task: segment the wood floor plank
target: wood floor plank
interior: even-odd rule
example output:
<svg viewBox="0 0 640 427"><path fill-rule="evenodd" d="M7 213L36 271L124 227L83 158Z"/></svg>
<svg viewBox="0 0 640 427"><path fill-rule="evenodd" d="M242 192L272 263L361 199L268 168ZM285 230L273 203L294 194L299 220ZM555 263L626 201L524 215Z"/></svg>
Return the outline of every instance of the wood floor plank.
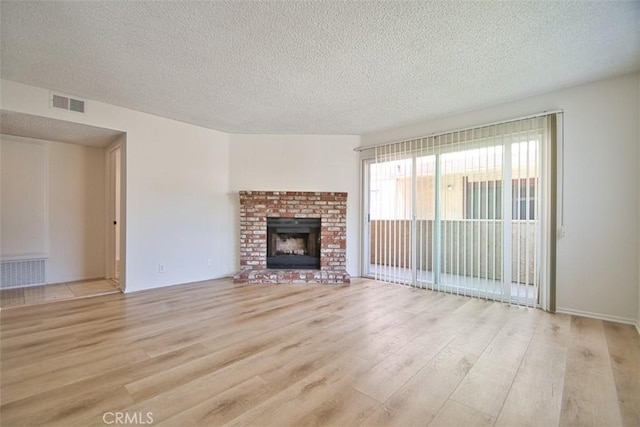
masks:
<svg viewBox="0 0 640 427"><path fill-rule="evenodd" d="M255 403L256 390L258 390L265 385L265 381L258 377L254 377L228 389L221 393L167 419L154 425L161 426L175 426L180 425L185 426L192 425L190 426L220 425L227 421L237 417L251 408Z"/></svg>
<svg viewBox="0 0 640 427"><path fill-rule="evenodd" d="M13 307L24 306L25 302L24 292L24 288L18 288L14 289L10 289L0 290L0 309L8 308Z"/></svg>
<svg viewBox="0 0 640 427"><path fill-rule="evenodd" d="M323 416L316 411L323 411L322 404L329 401L339 394L344 391L353 378L368 368L367 361L350 355L340 357L291 386L236 418L225 425L234 426L267 425L272 426L296 425L295 421L315 413L315 418ZM365 398L372 410L377 403L369 398ZM353 416L354 420L359 418Z"/></svg>
<svg viewBox="0 0 640 427"><path fill-rule="evenodd" d="M201 344L193 344L192 346L173 353L135 363L131 363L110 371L106 371L96 376L80 377L77 382L30 396L30 397L2 404L0 408L0 419L9 425L68 425L90 416L101 416L104 411L108 411L114 408L126 406L135 403L123 386L132 379L147 376L151 372L160 372L173 366L185 363L206 353L206 349Z"/></svg>
<svg viewBox="0 0 640 427"><path fill-rule="evenodd" d="M291 424L299 426L359 426L380 404L373 399L363 394L352 387L348 386L343 388L336 388L336 393L326 399L318 399L318 404L301 417L293 420Z"/></svg>
<svg viewBox="0 0 640 427"><path fill-rule="evenodd" d="M622 421L617 391L615 385L608 348L601 320L578 317L572 317L567 356L567 365L565 370L562 407L560 421L561 426L583 426L622 425Z"/></svg>
<svg viewBox="0 0 640 427"><path fill-rule="evenodd" d="M512 312L507 322L480 357L452 395L451 399L464 405L495 417L497 417L521 363L523 357L528 347L535 329L535 323L538 317L535 310L515 307L508 307Z"/></svg>
<svg viewBox="0 0 640 427"><path fill-rule="evenodd" d="M204 356L169 370L127 384L126 387L130 394L137 400L148 398L159 391L181 385L205 375L222 370L234 364L249 359L253 359L255 363L259 363L257 359L267 357L271 354L276 354L281 357L286 349L301 345L303 343L309 344L308 338L316 332L316 328L306 328L304 333L297 334L291 340L293 327L304 327L300 325L295 325L291 328L277 330L252 340L245 341L237 345L226 347L218 351L212 352Z"/></svg>
<svg viewBox="0 0 640 427"><path fill-rule="evenodd" d="M430 361L413 377L384 403L364 424L380 426L393 425L424 425L432 420L471 368L480 355L489 344L502 326L508 312L505 306L480 300L470 300L468 305L469 309L459 314L466 314L467 326L446 345L442 351ZM488 329L489 333L480 333Z"/></svg>
<svg viewBox="0 0 640 427"><path fill-rule="evenodd" d="M562 404L562 398L567 352L567 347L570 325L570 317L565 315L553 315L545 313L541 313L537 328L515 378L495 425L507 427L515 425L526 426L543 426L558 425Z"/></svg>
<svg viewBox="0 0 640 427"><path fill-rule="evenodd" d="M397 391L369 417L364 421L363 426L403 426L426 425L431 421L446 402L459 383L467 374L475 360L475 356L452 350L444 349L424 366L421 370Z"/></svg>
<svg viewBox="0 0 640 427"><path fill-rule="evenodd" d="M638 392L638 384L640 384L640 336L633 325L627 325L605 321L603 324L609 352L619 402L623 426L640 426L640 392Z"/></svg>
<svg viewBox="0 0 640 427"><path fill-rule="evenodd" d="M123 388L118 386L105 386L103 387L95 387L83 393L78 392L68 395L64 394L65 389L56 389L55 394L44 393L40 399L30 399L13 402L3 405L0 411L0 419L3 426L58 426L63 427L74 425L84 418L91 416L101 420L103 414L113 408L133 404L132 400Z"/></svg>
<svg viewBox="0 0 640 427"><path fill-rule="evenodd" d="M297 341L301 338L297 335L274 348L239 359L229 365L181 385L167 384L171 377L158 376L164 384L146 382L148 387L156 387L158 394L152 398L138 403L129 409L135 411L153 411L155 421L163 421L206 400L216 400L219 395L260 374L265 384L242 398L244 402L251 401L255 406L273 396L344 355L344 351L349 345L349 337L334 340L330 339L322 340L322 346L307 340ZM220 423L228 421L236 416L229 418L233 411L217 412L217 419Z"/></svg>
<svg viewBox="0 0 640 427"><path fill-rule="evenodd" d="M476 359L481 356L502 328L509 317L511 311L507 305L503 304L478 300L474 300L475 304L481 304L487 306L484 314L477 318L469 320L466 329L456 336L453 339L447 346L448 349L475 355Z"/></svg>
<svg viewBox="0 0 640 427"><path fill-rule="evenodd" d="M436 416L433 421L428 424L429 427L444 427L475 426L479 427L484 426L493 426L495 422L495 418L490 415L466 406L454 401L448 401Z"/></svg>
<svg viewBox="0 0 640 427"><path fill-rule="evenodd" d="M435 299L436 304L430 305L430 310L415 314L407 311L407 321L391 327L377 336L365 342L361 347L356 350L356 354L361 357L373 360L379 362L385 359L402 348L406 345L432 328L447 315L455 311L464 305L472 301L462 298Z"/></svg>
<svg viewBox="0 0 640 427"><path fill-rule="evenodd" d="M429 328L422 334L379 363L360 377L354 385L355 388L380 402L384 402L414 375L452 339L459 331L463 329L466 323L463 318L454 316L455 310L451 313L441 316L429 324ZM452 301L460 301L462 305L471 303L467 298L457 297Z"/></svg>
<svg viewBox="0 0 640 427"><path fill-rule="evenodd" d="M52 369L46 364L40 364L34 367L30 366L28 371L23 369L17 372L13 371L2 375L3 389L2 402L7 403L22 399L71 384L84 376L99 375L104 372L113 370L121 366L150 359L142 350L124 351L105 356L99 354L89 359L85 357L70 361L65 368Z"/></svg>

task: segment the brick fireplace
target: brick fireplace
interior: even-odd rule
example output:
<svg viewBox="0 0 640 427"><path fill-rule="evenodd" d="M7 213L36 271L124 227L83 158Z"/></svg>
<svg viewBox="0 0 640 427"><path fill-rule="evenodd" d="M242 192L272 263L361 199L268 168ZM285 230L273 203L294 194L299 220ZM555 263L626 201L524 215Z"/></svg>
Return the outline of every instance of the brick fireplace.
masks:
<svg viewBox="0 0 640 427"><path fill-rule="evenodd" d="M240 272L234 276L234 282L239 283L350 283L350 277L346 270L346 225L347 193L331 192L249 191L240 191ZM268 268L267 259L269 244L268 240L267 223L276 222L279 217L292 219L284 222L292 227L298 227L298 223L307 224L312 217L320 220L319 233L312 232L313 245L319 244L319 269L302 269ZM294 255L308 255L304 250L295 249L290 251ZM302 234L291 233L291 241L302 239Z"/></svg>

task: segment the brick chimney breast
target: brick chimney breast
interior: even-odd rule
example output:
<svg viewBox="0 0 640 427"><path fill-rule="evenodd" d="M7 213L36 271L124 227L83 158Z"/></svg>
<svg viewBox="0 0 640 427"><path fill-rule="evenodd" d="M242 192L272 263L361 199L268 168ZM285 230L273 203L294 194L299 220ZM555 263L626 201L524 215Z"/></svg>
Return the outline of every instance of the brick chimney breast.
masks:
<svg viewBox="0 0 640 427"><path fill-rule="evenodd" d="M350 283L350 277L346 270L346 227L347 193L341 192L301 192L279 191L240 191L240 272L234 276L234 282L239 283ZM294 218L321 218L320 241L320 270L279 270L267 269L267 217Z"/></svg>

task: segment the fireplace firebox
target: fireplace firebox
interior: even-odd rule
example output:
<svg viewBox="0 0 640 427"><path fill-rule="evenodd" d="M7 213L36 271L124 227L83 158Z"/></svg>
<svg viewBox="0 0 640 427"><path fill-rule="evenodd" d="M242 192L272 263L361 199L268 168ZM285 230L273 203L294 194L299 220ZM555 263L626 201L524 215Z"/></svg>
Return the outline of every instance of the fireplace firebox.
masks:
<svg viewBox="0 0 640 427"><path fill-rule="evenodd" d="M321 227L321 218L289 218L267 217L267 269L320 269Z"/></svg>

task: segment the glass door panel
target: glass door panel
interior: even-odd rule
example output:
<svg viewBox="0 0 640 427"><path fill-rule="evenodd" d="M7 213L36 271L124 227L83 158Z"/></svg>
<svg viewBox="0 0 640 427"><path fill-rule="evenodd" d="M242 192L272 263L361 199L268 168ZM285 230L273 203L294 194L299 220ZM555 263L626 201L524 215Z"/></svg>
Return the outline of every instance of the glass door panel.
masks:
<svg viewBox="0 0 640 427"><path fill-rule="evenodd" d="M434 229L436 206L436 155L418 156L416 159L416 218L415 223L416 233L415 237L416 263L416 277L418 286L432 288L434 283L434 251L435 247L434 234Z"/></svg>
<svg viewBox="0 0 640 427"><path fill-rule="evenodd" d="M502 196L503 162L503 151L501 146L485 147L442 154L440 158L441 182L441 221L440 226L442 258L441 265L442 272L441 279L443 285L447 290L463 294L500 296L502 292L502 230L503 200Z"/></svg>
<svg viewBox="0 0 640 427"><path fill-rule="evenodd" d="M373 163L369 164L369 238L370 242L367 270L368 275L385 280L402 283L410 282L412 278L412 198L412 158L407 158Z"/></svg>

